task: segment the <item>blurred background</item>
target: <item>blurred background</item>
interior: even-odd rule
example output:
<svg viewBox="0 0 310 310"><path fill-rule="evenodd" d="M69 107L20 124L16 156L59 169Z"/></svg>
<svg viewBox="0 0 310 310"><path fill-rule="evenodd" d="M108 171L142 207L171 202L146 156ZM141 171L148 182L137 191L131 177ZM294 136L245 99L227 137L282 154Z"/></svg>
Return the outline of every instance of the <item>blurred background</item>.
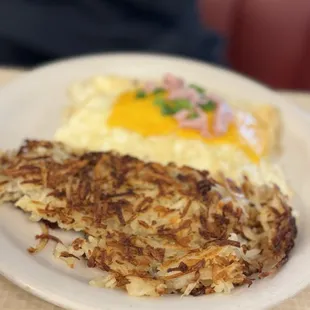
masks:
<svg viewBox="0 0 310 310"><path fill-rule="evenodd" d="M273 87L285 89L310 89L310 0L304 0L199 0L200 13L205 25L214 28L227 39L227 53L230 65L237 71L244 73Z"/></svg>
<svg viewBox="0 0 310 310"><path fill-rule="evenodd" d="M159 52L186 56L224 66L251 77L277 89L310 90L310 0L159 0L155 1L147 0L0 0L0 66L23 68L28 68L61 58L100 52L133 51Z"/></svg>

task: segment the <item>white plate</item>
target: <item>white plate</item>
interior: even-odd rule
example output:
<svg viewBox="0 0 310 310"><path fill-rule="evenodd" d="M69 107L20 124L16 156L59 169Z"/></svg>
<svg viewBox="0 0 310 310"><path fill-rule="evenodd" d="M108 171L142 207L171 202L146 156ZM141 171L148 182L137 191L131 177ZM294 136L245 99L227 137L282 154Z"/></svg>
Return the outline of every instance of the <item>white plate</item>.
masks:
<svg viewBox="0 0 310 310"><path fill-rule="evenodd" d="M2 148L15 147L26 137L33 138L51 138L60 122L61 113L66 100L66 87L73 81L99 74L118 74L146 78L159 77L168 70L189 80L226 94L229 98L259 102L269 102L278 106L282 112L285 125L283 139L283 155L281 159L286 175L296 192L294 206L300 211L299 234L296 245L289 261L275 277L255 282L250 288L238 288L230 295L217 295L183 298L172 296L155 299L141 299L128 297L124 292L90 287L87 281L94 276L95 271L87 270L82 264L75 270L69 270L63 263L52 258L52 244L39 255L31 257L25 249L34 243L34 236L38 231L38 224L30 223L23 212L9 206L0 207L0 271L8 278L23 288L53 303L67 308L89 310L117 310L140 309L146 310L169 309L252 309L262 309L273 305L295 294L310 282L310 269L308 265L310 254L310 214L309 210L310 166L310 119L300 111L287 103L282 98L272 91L245 78L221 69L201 63L183 59L161 56L133 54L117 54L80 58L52 64L35 70L23 76L0 91L0 144ZM70 237L73 233L62 233L61 238Z"/></svg>

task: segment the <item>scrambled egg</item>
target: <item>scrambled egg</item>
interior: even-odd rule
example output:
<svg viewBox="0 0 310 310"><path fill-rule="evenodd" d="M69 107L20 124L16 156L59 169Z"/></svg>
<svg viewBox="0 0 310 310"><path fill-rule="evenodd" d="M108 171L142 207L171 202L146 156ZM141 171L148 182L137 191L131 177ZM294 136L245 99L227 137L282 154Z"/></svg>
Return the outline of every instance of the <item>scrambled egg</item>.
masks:
<svg viewBox="0 0 310 310"><path fill-rule="evenodd" d="M223 136L207 138L203 137L193 129L178 128L176 120L171 117L163 116L157 106L153 104L152 94L138 100L136 96L136 90L139 86L138 82L131 79L116 77L97 77L74 84L69 90L71 102L65 123L56 132L55 139L76 148L84 148L90 150L99 151L115 150L123 154L128 154L147 161L154 161L162 163L174 162L179 165L187 165L199 169L206 169L212 172L222 171L229 177L239 180L246 172L254 182L261 183L270 181L276 183L285 191L287 188L282 174L278 167L270 164L266 159L273 151L278 141L279 118L276 110L271 105L251 106L235 109L235 117L236 121ZM265 124L264 117L268 116L269 123ZM209 117L212 123L212 112Z"/></svg>

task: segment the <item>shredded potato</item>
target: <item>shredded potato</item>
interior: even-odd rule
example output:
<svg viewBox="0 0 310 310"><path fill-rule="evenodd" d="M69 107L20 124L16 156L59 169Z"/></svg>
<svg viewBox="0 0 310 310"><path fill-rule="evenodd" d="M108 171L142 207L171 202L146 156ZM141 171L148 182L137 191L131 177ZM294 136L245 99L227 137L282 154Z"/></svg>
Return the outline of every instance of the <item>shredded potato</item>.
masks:
<svg viewBox="0 0 310 310"><path fill-rule="evenodd" d="M109 152L90 153L72 150L60 143L44 141L27 141L18 151L6 156L0 169L0 178L6 180L0 184L0 201L11 201L18 207L29 213L31 218L56 223L61 229L81 231L90 235L86 238L78 238L68 245L58 242L54 255L63 260L72 268L78 259L86 259L89 268L98 268L107 272L107 276L91 281L91 285L109 288L120 288L135 296L157 296L174 293L195 296L220 292L229 293L235 286L250 285L255 280L272 274L287 261L297 233L296 223L287 197L275 186L253 184L247 176L239 183L227 178L221 173L216 181L208 172L171 164L164 166L157 163L147 163L132 157ZM49 239L57 240L44 229L39 246L33 252L41 251Z"/></svg>
<svg viewBox="0 0 310 310"><path fill-rule="evenodd" d="M44 249L48 243L49 238L38 238L38 236L36 236L36 239L39 239L39 243L34 247L30 247L27 249L29 253L34 254L41 252ZM40 225L41 231L42 231L41 235L48 235L48 227L45 223L41 222Z"/></svg>

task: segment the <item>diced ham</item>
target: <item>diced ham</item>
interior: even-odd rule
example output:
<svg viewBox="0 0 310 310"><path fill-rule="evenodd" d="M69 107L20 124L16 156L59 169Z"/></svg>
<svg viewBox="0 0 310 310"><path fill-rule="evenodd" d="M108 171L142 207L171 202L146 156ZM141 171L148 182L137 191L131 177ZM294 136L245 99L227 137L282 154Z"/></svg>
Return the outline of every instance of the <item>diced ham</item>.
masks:
<svg viewBox="0 0 310 310"><path fill-rule="evenodd" d="M180 122L185 121L183 120L187 119L188 115L189 115L189 111L184 109L185 110L182 110L176 113L174 116L175 119Z"/></svg>
<svg viewBox="0 0 310 310"><path fill-rule="evenodd" d="M180 88L172 89L169 94L168 99L173 100L184 99L189 100L192 105L196 105L201 102L201 94L198 93L198 91L192 88L186 87L182 87L184 88Z"/></svg>
<svg viewBox="0 0 310 310"><path fill-rule="evenodd" d="M178 89L174 89L169 92L168 99L172 100L185 99L186 99L187 93L187 89L185 88L176 88Z"/></svg>
<svg viewBox="0 0 310 310"><path fill-rule="evenodd" d="M156 88L157 87L155 83L151 81L147 81L149 82L146 82L144 86L144 90L148 93L149 93L153 92Z"/></svg>
<svg viewBox="0 0 310 310"><path fill-rule="evenodd" d="M186 95L188 95L187 99L193 104L196 105L200 103L202 98L201 94L195 89L191 88L188 89L188 94Z"/></svg>
<svg viewBox="0 0 310 310"><path fill-rule="evenodd" d="M208 129L208 121L207 116L201 109L197 108L196 107L195 111L198 115L196 118L192 119L188 119L189 113L187 110L183 110L179 112L175 115L175 117L178 121L181 128L189 128L199 130L202 136L207 137L211 137L210 133Z"/></svg>
<svg viewBox="0 0 310 310"><path fill-rule="evenodd" d="M176 89L183 88L185 84L184 80L173 75L174 74L168 73L164 75L163 82L163 87L167 90L172 91L170 90Z"/></svg>
<svg viewBox="0 0 310 310"><path fill-rule="evenodd" d="M216 106L214 122L212 126L214 136L219 136L225 134L233 120L233 111L222 99L214 95L209 95L207 96L198 92L197 89L187 86L183 79L177 77L170 73L164 75L161 87L167 91L169 100L176 100L183 99L189 101L193 110L197 113L198 116L192 119L188 118L191 112L189 110L185 109L178 112L173 116L177 121L181 128L189 128L198 130L203 137L211 137L208 124L208 115L202 110L200 106L209 100L216 102ZM158 86L153 82L147 82L144 88L147 93L153 92Z"/></svg>

